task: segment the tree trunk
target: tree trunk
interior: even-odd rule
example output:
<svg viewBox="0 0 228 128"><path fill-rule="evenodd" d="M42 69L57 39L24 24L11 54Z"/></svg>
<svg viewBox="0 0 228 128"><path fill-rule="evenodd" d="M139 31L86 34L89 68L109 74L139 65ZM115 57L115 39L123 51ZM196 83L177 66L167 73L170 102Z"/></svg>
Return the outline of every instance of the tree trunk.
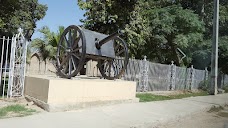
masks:
<svg viewBox="0 0 228 128"><path fill-rule="evenodd" d="M39 68L38 72L40 75L41 71L41 61L39 59Z"/></svg>
<svg viewBox="0 0 228 128"><path fill-rule="evenodd" d="M172 33L171 35L169 35L167 39L169 44L171 48L171 50L173 54L173 57L175 58L173 58L176 65L176 66L180 66L180 58L178 54L177 47L176 43L175 45L173 41L174 37Z"/></svg>
<svg viewBox="0 0 228 128"><path fill-rule="evenodd" d="M205 13L205 0L203 0L201 7L200 17L202 21L204 21Z"/></svg>
<svg viewBox="0 0 228 128"><path fill-rule="evenodd" d="M45 61L45 69L44 74L46 74L47 70L47 61L45 59L44 63Z"/></svg>

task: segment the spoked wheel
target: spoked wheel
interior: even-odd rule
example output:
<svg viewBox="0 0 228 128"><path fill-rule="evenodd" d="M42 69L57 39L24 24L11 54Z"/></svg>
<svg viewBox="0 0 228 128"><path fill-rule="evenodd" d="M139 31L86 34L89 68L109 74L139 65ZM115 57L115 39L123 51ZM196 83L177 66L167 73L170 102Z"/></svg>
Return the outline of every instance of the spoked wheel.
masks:
<svg viewBox="0 0 228 128"><path fill-rule="evenodd" d="M100 72L105 79L107 79L111 80L120 78L121 76L124 72L127 66L128 62L128 49L126 44L121 38L117 37L113 40L113 46L115 54L116 57L114 59L108 58L104 60L98 60L98 67L100 71Z"/></svg>
<svg viewBox="0 0 228 128"><path fill-rule="evenodd" d="M62 77L66 78L70 78L76 76L84 65L86 49L85 37L83 32L82 32L81 28L80 28L76 26L72 25L66 28L61 36L60 41L58 45L57 54L57 66L58 74Z"/></svg>

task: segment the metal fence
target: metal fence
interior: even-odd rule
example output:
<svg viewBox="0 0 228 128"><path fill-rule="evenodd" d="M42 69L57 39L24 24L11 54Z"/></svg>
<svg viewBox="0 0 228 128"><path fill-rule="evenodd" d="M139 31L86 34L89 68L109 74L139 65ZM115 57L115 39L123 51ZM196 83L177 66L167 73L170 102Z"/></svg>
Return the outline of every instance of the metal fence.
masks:
<svg viewBox="0 0 228 128"><path fill-rule="evenodd" d="M173 64L173 62L169 65L154 63L147 61L146 62L145 57L143 60L131 59L129 59L129 64L128 62L127 68L124 75L123 75L122 79L129 81L136 81L137 83L137 91L158 91L179 90L196 90L205 83L209 81L209 73L207 69L203 70L194 69L194 67L192 66L188 68L183 67L179 67ZM87 63L86 74L88 76L100 76L100 75L99 71L96 66L97 63L94 61L92 61ZM228 86L228 75L222 74L220 73L218 77L218 88L223 88L224 86ZM122 63L121 61L120 64Z"/></svg>
<svg viewBox="0 0 228 128"><path fill-rule="evenodd" d="M24 88L25 71L26 65L26 61L27 45L28 43L23 35L23 31L22 29L18 29L18 34L14 35L12 38L3 36L0 35L0 47L1 51L0 56L0 93L2 97L3 98L8 97L12 97L23 96Z"/></svg>
<svg viewBox="0 0 228 128"><path fill-rule="evenodd" d="M169 65L154 63L147 61L149 69L148 67L147 71L140 71L146 69L141 67L144 67L139 65L145 60L138 60L130 59L129 62L128 66L123 78L124 80L133 81L137 81L137 91L158 91L179 90L197 90L203 83L208 82L209 77L209 73L207 69L203 70L194 69L193 65L189 68L181 67L179 67L173 64L173 62ZM218 87L221 88L228 85L228 75L223 74L219 73L220 77L218 79ZM142 76L140 73L143 72L148 72L147 81L148 82L147 86L147 90L143 90L142 87L144 88L140 81L144 81Z"/></svg>
<svg viewBox="0 0 228 128"><path fill-rule="evenodd" d="M169 65L167 65L155 63L148 62L149 67L148 70L148 87L147 91L159 91L178 90L186 90L184 89L194 90L199 88L201 82L207 79L206 77L205 79L205 71L203 70L199 70L192 68L194 67L188 68L178 67L173 64ZM141 69L139 65L139 63L143 60L130 60L129 62L127 71L125 73L124 78L125 80L136 81L138 82L137 90L139 91L142 86L141 84L140 86L141 77L136 77L141 75L139 73ZM136 73L134 69L138 69L139 71L137 72Z"/></svg>

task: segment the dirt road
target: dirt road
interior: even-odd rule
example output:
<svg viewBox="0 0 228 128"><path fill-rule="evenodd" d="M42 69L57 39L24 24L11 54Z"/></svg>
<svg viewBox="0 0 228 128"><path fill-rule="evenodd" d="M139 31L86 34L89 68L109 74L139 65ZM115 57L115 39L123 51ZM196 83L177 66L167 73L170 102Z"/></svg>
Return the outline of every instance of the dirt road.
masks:
<svg viewBox="0 0 228 128"><path fill-rule="evenodd" d="M203 112L199 113L183 118L179 120L166 123L161 124L154 128L228 128L228 107L223 108L225 109L219 110L213 110L210 112Z"/></svg>

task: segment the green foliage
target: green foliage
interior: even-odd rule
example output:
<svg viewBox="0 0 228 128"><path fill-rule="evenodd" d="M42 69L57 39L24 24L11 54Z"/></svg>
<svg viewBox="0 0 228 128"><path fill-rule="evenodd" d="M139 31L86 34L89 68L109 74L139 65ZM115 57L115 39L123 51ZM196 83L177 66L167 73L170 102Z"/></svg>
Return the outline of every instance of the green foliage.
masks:
<svg viewBox="0 0 228 128"><path fill-rule="evenodd" d="M194 12L190 10L186 9L184 9L179 5L174 5L171 5L163 7L151 7L151 9L145 11L145 15L148 19L150 31L150 37L149 35L148 45L153 46L154 50L149 50L152 48L151 47L147 50L151 58L152 57L157 57L160 63L170 63L171 60L174 60L177 65L180 65L181 61L180 58L181 58L180 54L177 50L177 48L181 48L184 53L189 55L186 57L191 57L192 49L196 45L203 40L204 25L202 21L199 20L198 15L194 14ZM163 51L159 55L155 53ZM186 65L190 63L191 62L186 62ZM160 57L161 55L162 53L162 57Z"/></svg>
<svg viewBox="0 0 228 128"><path fill-rule="evenodd" d="M46 42L41 39L36 38L36 39L33 40L31 46L36 49L38 49L38 52L41 54L43 61L47 61L46 60L49 56L49 49L47 49L47 44L45 43Z"/></svg>
<svg viewBox="0 0 228 128"><path fill-rule="evenodd" d="M120 28L122 28L122 30L125 26L126 23L127 25L130 21L130 14L133 10L134 12L134 7L137 2L136 0L124 0L120 1L104 0L99 0L93 1L93 0L85 2L82 0L78 0L78 5L79 5L81 9L85 10L87 12L83 15L85 16L85 20L81 20L84 24L85 28L89 28L89 29L101 32L107 34L109 34L114 32Z"/></svg>
<svg viewBox="0 0 228 128"><path fill-rule="evenodd" d="M144 45L145 41L143 36L145 35L147 27L146 28L145 21L140 13L142 10L143 2L135 0L121 0L116 1L110 0L100 0L92 1L94 0L88 1L78 0L78 3L79 7L87 12L84 14L85 18L84 20L80 20L85 24L83 26L88 29L106 34L110 34L115 32L119 29L125 30L126 33L123 38L126 40L129 46L130 51L130 55L131 55L137 58L139 57L141 58L140 54L142 50L145 46Z"/></svg>
<svg viewBox="0 0 228 128"><path fill-rule="evenodd" d="M36 28L36 22L44 17L46 13L47 7L48 6L40 4L39 5L38 0L1 0L0 3L0 9L1 7L0 14L0 34L3 35L1 34L12 36L12 34L13 34L17 33L17 29L20 27L25 30L25 34L27 38L31 38L32 35L34 31L34 28Z"/></svg>
<svg viewBox="0 0 228 128"><path fill-rule="evenodd" d="M228 74L228 36L223 36L225 37L221 37L219 40L219 57L218 59L219 63L219 67L221 71L225 74Z"/></svg>
<svg viewBox="0 0 228 128"><path fill-rule="evenodd" d="M45 26L40 29L39 28L39 32L43 34L43 38L37 38L32 41L31 46L32 47L38 50L39 54L40 53L43 60L46 63L47 60L55 60L56 58L57 49L58 43L60 40L61 34L63 33L64 29L64 27L63 26L59 26L58 30L55 34L55 32L51 32L49 28L46 26Z"/></svg>
<svg viewBox="0 0 228 128"><path fill-rule="evenodd" d="M211 51L213 20L213 0L204 1L192 0L191 1L181 0L176 1L170 0L160 0L162 1L154 0L124 0L120 1L106 0L86 1L82 0L78 0L78 4L80 8L86 11L84 20L82 20L85 28L107 34L110 34L114 32L118 29L124 29L126 33L124 38L128 44L130 51L130 56L141 59L143 55L147 55L148 59L151 61L162 63L170 63L173 59L177 65L188 66L193 64L195 68L200 69L210 66L211 56ZM219 33L220 37L219 44L219 67L223 73L227 73L228 66L227 65L227 57L228 27L228 2L225 0L220 0L220 20ZM184 56L178 50L178 48L186 54L186 58L182 60L180 59Z"/></svg>
<svg viewBox="0 0 228 128"><path fill-rule="evenodd" d="M203 40L205 41L201 42L201 44L196 47L194 47L194 49L192 51L192 62L191 62L197 70L198 69L204 70L206 66L207 67L210 67L211 57L211 48L212 50L211 46L212 42L211 40Z"/></svg>
<svg viewBox="0 0 228 128"><path fill-rule="evenodd" d="M26 108L27 107L23 106L17 104L15 105L11 105L1 108L0 109L0 118L5 118L13 116L23 116L30 115L35 112L36 112L35 110ZM10 113L11 115L7 115Z"/></svg>

